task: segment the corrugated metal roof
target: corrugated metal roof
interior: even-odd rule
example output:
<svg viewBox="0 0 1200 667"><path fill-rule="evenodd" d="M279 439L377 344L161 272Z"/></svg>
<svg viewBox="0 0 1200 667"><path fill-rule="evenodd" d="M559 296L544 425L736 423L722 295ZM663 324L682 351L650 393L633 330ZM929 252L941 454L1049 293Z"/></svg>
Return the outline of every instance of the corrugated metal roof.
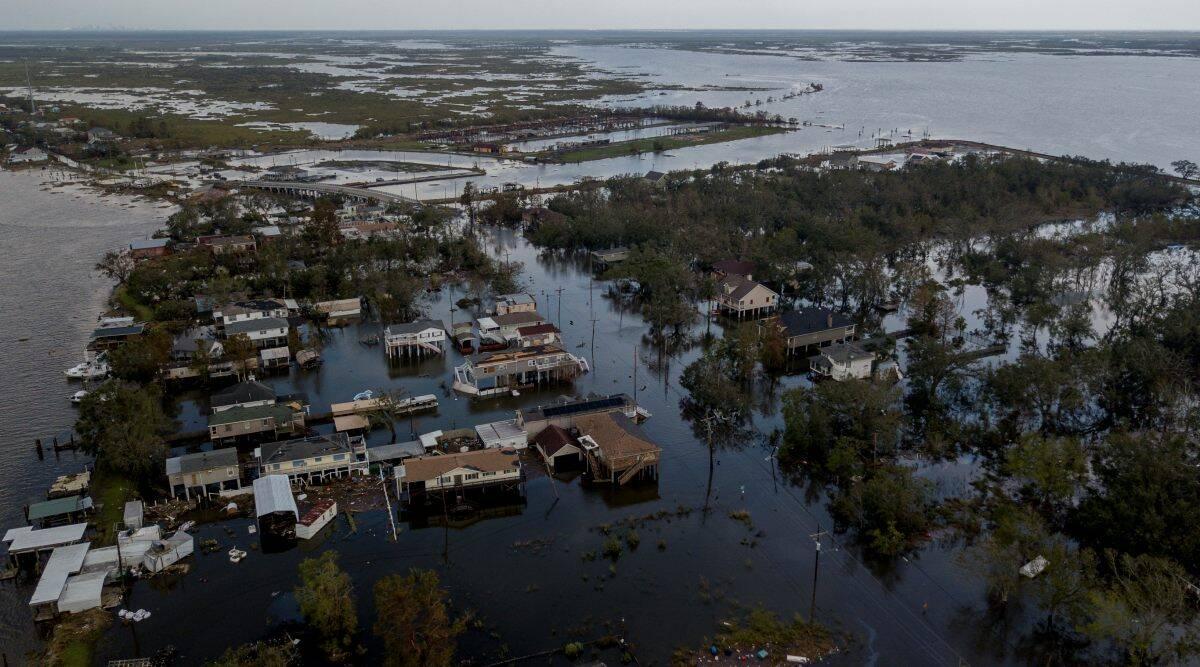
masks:
<svg viewBox="0 0 1200 667"><path fill-rule="evenodd" d="M87 527L87 523L78 523L69 525L37 530L27 526L9 530L3 540L10 542L9 549L9 554L35 550L39 550L73 543L82 540Z"/></svg>
<svg viewBox="0 0 1200 667"><path fill-rule="evenodd" d="M236 467L238 463L238 456L237 449L232 447L223 449L193 453L167 459L166 464L166 471L168 475L173 474L190 473L228 467Z"/></svg>
<svg viewBox="0 0 1200 667"><path fill-rule="evenodd" d="M256 514L260 517L276 512L291 512L298 520L299 514L291 489L289 480L286 475L269 475L255 480L253 486Z"/></svg>
<svg viewBox="0 0 1200 667"><path fill-rule="evenodd" d="M93 505L92 497L76 496L70 496L31 504L28 509L28 520L33 521L92 509Z"/></svg>
<svg viewBox="0 0 1200 667"><path fill-rule="evenodd" d="M48 560L29 603L31 605L45 604L58 601L66 585L68 577L82 569L90 544L74 544L55 548Z"/></svg>
<svg viewBox="0 0 1200 667"><path fill-rule="evenodd" d="M102 603L103 587L108 574L106 571L79 574L69 578L59 600L59 610L65 612L78 612L100 607Z"/></svg>
<svg viewBox="0 0 1200 667"><path fill-rule="evenodd" d="M425 455L425 450L420 440L411 441L372 447L367 450L369 460L373 462L376 461L393 461L418 456Z"/></svg>

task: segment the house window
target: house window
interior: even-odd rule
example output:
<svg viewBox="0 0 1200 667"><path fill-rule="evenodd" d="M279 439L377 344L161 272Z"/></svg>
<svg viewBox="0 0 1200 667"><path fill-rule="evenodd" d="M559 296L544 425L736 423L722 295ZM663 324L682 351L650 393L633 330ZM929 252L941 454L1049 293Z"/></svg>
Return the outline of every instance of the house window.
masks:
<svg viewBox="0 0 1200 667"><path fill-rule="evenodd" d="M469 473L471 474L466 474L464 477L465 480L472 480L480 478L478 473Z"/></svg>
<svg viewBox="0 0 1200 667"><path fill-rule="evenodd" d="M451 477L447 475L448 476L443 476L440 478L440 482L444 484L447 484L451 482Z"/></svg>
<svg viewBox="0 0 1200 667"><path fill-rule="evenodd" d="M342 453L343 454L337 454L333 455L333 460L336 461L340 461L345 459L346 458L346 454Z"/></svg>
<svg viewBox="0 0 1200 667"><path fill-rule="evenodd" d="M314 459L314 463L319 463L323 461L323 457L315 457Z"/></svg>
<svg viewBox="0 0 1200 667"><path fill-rule="evenodd" d="M272 468L275 470L280 470L282 464L278 463L274 463Z"/></svg>
<svg viewBox="0 0 1200 667"><path fill-rule="evenodd" d="M494 476L497 474L494 472L485 472L481 474L485 477L489 477Z"/></svg>
<svg viewBox="0 0 1200 667"><path fill-rule="evenodd" d="M306 463L306 462L302 460L297 460L299 461L293 461L292 463L292 467L295 468L300 468L305 467Z"/></svg>

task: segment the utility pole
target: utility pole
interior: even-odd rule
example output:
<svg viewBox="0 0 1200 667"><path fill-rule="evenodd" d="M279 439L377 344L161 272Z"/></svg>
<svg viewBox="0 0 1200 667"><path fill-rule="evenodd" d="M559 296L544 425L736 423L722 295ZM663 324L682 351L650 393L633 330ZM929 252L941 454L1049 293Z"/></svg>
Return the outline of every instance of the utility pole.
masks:
<svg viewBox="0 0 1200 667"><path fill-rule="evenodd" d="M561 286L555 290L558 296L558 310L557 314L558 326L561 331L561 305L562 293L564 290Z"/></svg>
<svg viewBox="0 0 1200 667"><path fill-rule="evenodd" d="M30 109L30 114L35 116L37 111L34 99L30 73L28 62L26 62L25 69L26 69L27 83L28 98Z"/></svg>
<svg viewBox="0 0 1200 667"><path fill-rule="evenodd" d="M386 478L381 467L380 472L380 476L381 484L385 498L386 505L393 532L393 542L398 541L398 537L397 530L388 492Z"/></svg>
<svg viewBox="0 0 1200 667"><path fill-rule="evenodd" d="M821 550L821 537L829 533L821 529L818 523L818 532L809 535L815 542L815 554L813 576L812 592L810 606L810 613L809 622L813 624L815 617L815 606L816 594L819 570L819 565Z"/></svg>

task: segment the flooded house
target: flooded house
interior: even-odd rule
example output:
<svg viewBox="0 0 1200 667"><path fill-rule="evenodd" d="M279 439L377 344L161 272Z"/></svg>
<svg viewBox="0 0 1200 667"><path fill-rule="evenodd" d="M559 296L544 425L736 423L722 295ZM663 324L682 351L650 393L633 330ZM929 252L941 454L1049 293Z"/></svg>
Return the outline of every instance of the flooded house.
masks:
<svg viewBox="0 0 1200 667"><path fill-rule="evenodd" d="M294 308L290 300L276 299L254 299L239 301L211 308L212 317L218 329L223 331L228 326L235 323L261 319L286 319Z"/></svg>
<svg viewBox="0 0 1200 667"><path fill-rule="evenodd" d="M781 313L776 323L787 340L788 355L799 354L807 356L812 352L835 343L844 343L855 338L856 324L847 317L828 309L813 307Z"/></svg>
<svg viewBox="0 0 1200 667"><path fill-rule="evenodd" d="M531 444L541 456L548 469L552 472L575 469L581 466L583 462L583 451L577 440L568 430L555 425L550 425L543 429L533 439Z"/></svg>
<svg viewBox="0 0 1200 667"><path fill-rule="evenodd" d="M876 355L854 342L836 343L822 349L810 359L810 366L815 374L837 381L856 379L869 379L872 375L872 370Z"/></svg>
<svg viewBox="0 0 1200 667"><path fill-rule="evenodd" d="M753 275L755 268L754 262L743 260L726 259L717 261L712 264L712 269L711 273L719 279L731 276L737 276L747 280L753 280Z"/></svg>
<svg viewBox="0 0 1200 667"><path fill-rule="evenodd" d="M657 444L653 443L640 427L622 413L609 413L585 415L576 419L575 428L579 434L577 441L584 453L590 480L594 483L607 483L622 486L636 480L657 480L662 450Z"/></svg>
<svg viewBox="0 0 1200 667"><path fill-rule="evenodd" d="M537 308L537 303L532 295L525 293L517 293L498 296L495 303L495 315L504 315L517 312L536 312Z"/></svg>
<svg viewBox="0 0 1200 667"><path fill-rule="evenodd" d="M486 353L469 359L466 363L455 368L454 389L466 394L484 396L526 387L573 381L576 376L590 370L585 359L572 354L557 345L548 345Z"/></svg>
<svg viewBox="0 0 1200 667"><path fill-rule="evenodd" d="M630 254L630 250L627 247L620 246L609 249L591 251L589 255L593 263L594 270L603 270L613 265L626 260Z"/></svg>
<svg viewBox="0 0 1200 667"><path fill-rule="evenodd" d="M441 322L429 319L420 319L412 322L388 325L384 332L385 355L391 360L423 357L429 355L443 355L446 337L444 326Z"/></svg>
<svg viewBox="0 0 1200 667"><path fill-rule="evenodd" d="M345 433L335 433L310 436L264 444L255 450L254 456L257 461L260 475L283 476L291 480L309 483L321 482L333 478L366 473L368 464L365 441L360 437L352 437Z"/></svg>
<svg viewBox="0 0 1200 667"><path fill-rule="evenodd" d="M757 319L772 313L777 309L779 296L776 292L759 283L736 274L728 274L722 278L718 284L715 300L718 313L740 320L745 319Z"/></svg>
<svg viewBox="0 0 1200 667"><path fill-rule="evenodd" d="M215 443L235 442L241 440L254 440L264 438L276 438L283 434L292 434L303 432L305 425L305 412L293 405L272 403L267 405L237 406L214 412L208 418L209 439Z"/></svg>
<svg viewBox="0 0 1200 667"><path fill-rule="evenodd" d="M230 323L224 329L226 338L241 334L247 336L257 350L273 349L280 347L286 347L290 326L287 319L273 317L244 320Z"/></svg>
<svg viewBox="0 0 1200 667"><path fill-rule="evenodd" d="M562 342L561 333L555 325L547 323L517 327L516 343L523 348L549 345Z"/></svg>
<svg viewBox="0 0 1200 667"><path fill-rule="evenodd" d="M542 315L535 311L516 311L501 315L497 315L490 318L498 328L498 336L506 341L516 340L519 336L519 328L544 324L548 322Z"/></svg>
<svg viewBox="0 0 1200 667"><path fill-rule="evenodd" d="M299 518L299 513L288 476L272 474L260 477L253 482L253 494L258 530L266 537L288 540L296 537L296 524Z"/></svg>
<svg viewBox="0 0 1200 667"><path fill-rule="evenodd" d="M632 419L639 418L639 411L632 397L626 394L614 394L603 397L591 397L580 399L567 399L548 405L518 410L516 414L517 424L525 429L530 438L534 438L544 430L552 426L567 430L574 428L578 419L584 416L599 414L620 413Z"/></svg>
<svg viewBox="0 0 1200 667"><path fill-rule="evenodd" d="M350 298L333 300L313 303L312 308L313 312L327 319L341 319L361 316L362 304L360 297L352 297Z"/></svg>
<svg viewBox="0 0 1200 667"><path fill-rule="evenodd" d="M182 496L189 501L194 497L204 497L240 492L242 488L241 469L236 448L225 448L214 450L194 453L168 458L165 463L165 469L171 496L177 498Z"/></svg>
<svg viewBox="0 0 1200 667"><path fill-rule="evenodd" d="M453 493L457 501L474 492L522 492L524 477L520 458L513 449L481 449L467 452L424 456L407 459L394 468L394 477L398 496L406 503L411 504L429 495Z"/></svg>
<svg viewBox="0 0 1200 667"><path fill-rule="evenodd" d="M463 322L451 323L449 327L448 332L453 340L458 351L463 354L469 354L473 352L476 342L478 339L474 332L474 328L471 322Z"/></svg>

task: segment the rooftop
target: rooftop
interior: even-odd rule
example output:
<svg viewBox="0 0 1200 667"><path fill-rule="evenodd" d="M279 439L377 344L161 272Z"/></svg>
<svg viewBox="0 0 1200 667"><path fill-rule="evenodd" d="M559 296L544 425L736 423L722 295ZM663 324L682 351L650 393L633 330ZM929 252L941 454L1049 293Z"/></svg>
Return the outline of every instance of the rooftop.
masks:
<svg viewBox="0 0 1200 667"><path fill-rule="evenodd" d="M848 317L827 309L814 307L785 312L780 315L780 322L789 337L799 336L831 329L852 326L853 322Z"/></svg>
<svg viewBox="0 0 1200 667"><path fill-rule="evenodd" d="M541 448L546 456L553 456L561 449L566 446L575 444L575 439L564 429L555 425L551 425L544 429L533 439L533 443Z"/></svg>
<svg viewBox="0 0 1200 667"><path fill-rule="evenodd" d="M186 474L220 468L224 468L238 465L238 454L236 448L227 448L182 455L177 457L168 458L165 465L167 474Z"/></svg>
<svg viewBox="0 0 1200 667"><path fill-rule="evenodd" d="M216 408L261 401L274 401L276 397L276 392L266 384L255 380L240 382L222 391L213 394L210 399L210 406Z"/></svg>
<svg viewBox="0 0 1200 667"><path fill-rule="evenodd" d="M529 336L540 335L550 333L555 333L559 331L555 325L547 323L518 327L517 331L520 336Z"/></svg>
<svg viewBox="0 0 1200 667"><path fill-rule="evenodd" d="M35 529L29 526L9 529L2 540L10 543L8 550L11 554L44 549L78 542L82 540L88 524L84 523L79 523L43 529Z"/></svg>
<svg viewBox="0 0 1200 667"><path fill-rule="evenodd" d="M610 459L660 452L662 448L650 441L641 429L623 414L607 413L580 416L576 421L576 426L582 435L590 436L597 444L605 456Z"/></svg>
<svg viewBox="0 0 1200 667"><path fill-rule="evenodd" d="M225 327L227 335L262 331L270 329L289 329L289 322L285 319L272 317L238 321L230 323Z"/></svg>
<svg viewBox="0 0 1200 667"><path fill-rule="evenodd" d="M632 398L625 394L614 394L607 397L570 401L548 406L540 406L523 410L522 415L524 421L533 421L550 418L590 413L590 412L623 410L633 404Z"/></svg>
<svg viewBox="0 0 1200 667"><path fill-rule="evenodd" d="M826 357L835 362L843 364L858 360L869 359L874 359L876 355L872 352L866 350L856 343L847 343L843 344L835 344L820 350L820 355Z"/></svg>
<svg viewBox="0 0 1200 667"><path fill-rule="evenodd" d="M290 512L299 519L299 513L292 493L289 478L285 475L268 475L256 479L253 483L253 488L256 516L261 517L276 512Z"/></svg>
<svg viewBox="0 0 1200 667"><path fill-rule="evenodd" d="M729 275L737 275L745 277L753 275L755 267L754 262L739 260L727 259L714 262L712 266L713 270Z"/></svg>
<svg viewBox="0 0 1200 667"><path fill-rule="evenodd" d="M274 417L277 424L290 421L294 412L288 405L264 405L248 407L237 406L209 415L208 423L209 427L248 421Z"/></svg>
<svg viewBox="0 0 1200 667"><path fill-rule="evenodd" d="M520 460L516 453L492 448L459 453L417 457L404 462L404 478L409 481L421 481L433 479L453 470L460 468L482 472L501 472L520 468Z"/></svg>
<svg viewBox="0 0 1200 667"><path fill-rule="evenodd" d="M444 327L441 322L430 319L422 319L407 323L392 324L388 325L385 331L386 335L394 335L415 334L430 329L436 329L440 330Z"/></svg>
<svg viewBox="0 0 1200 667"><path fill-rule="evenodd" d="M42 519L65 515L92 509L94 500L88 496L70 496L30 504L27 511L27 517L29 521L37 521Z"/></svg>
<svg viewBox="0 0 1200 667"><path fill-rule="evenodd" d="M300 438L263 444L260 450L260 460L264 463L290 461L338 453L351 453L352 449L349 438L344 432L326 435L317 435Z"/></svg>
<svg viewBox="0 0 1200 667"><path fill-rule="evenodd" d="M495 323L503 327L508 326L519 326L537 324L545 322L545 318L540 314L535 311L533 312L512 312L501 315L496 315L491 318Z"/></svg>

